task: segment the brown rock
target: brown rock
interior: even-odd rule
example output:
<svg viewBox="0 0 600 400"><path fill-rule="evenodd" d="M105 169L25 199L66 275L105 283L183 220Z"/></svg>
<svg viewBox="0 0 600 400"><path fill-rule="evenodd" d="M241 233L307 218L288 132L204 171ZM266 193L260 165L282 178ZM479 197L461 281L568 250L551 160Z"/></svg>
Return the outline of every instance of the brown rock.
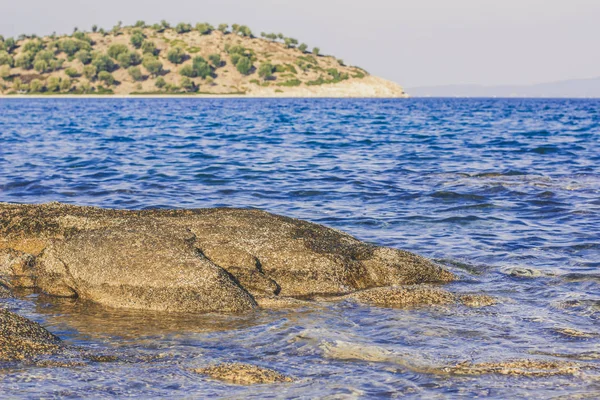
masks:
<svg viewBox="0 0 600 400"><path fill-rule="evenodd" d="M34 262L34 258L32 255L15 250L9 249L4 249L0 248L0 282L4 282L6 286L33 287L34 283L31 277L33 273L32 269Z"/></svg>
<svg viewBox="0 0 600 400"><path fill-rule="evenodd" d="M404 251L379 247L362 242L344 233L320 225L255 210L225 209L124 211L74 206L53 203L40 205L0 204L0 248L23 251L38 257L34 269L20 268L35 280L36 285L47 293L59 296L76 296L110 306L173 311L247 311L257 306L251 296L267 298L274 296L290 297L337 296L375 287L452 281L453 275L425 258Z"/></svg>
<svg viewBox="0 0 600 400"><path fill-rule="evenodd" d="M193 371L199 374L207 375L211 378L230 383L241 385L268 384L288 382L293 382L292 378L284 375L274 370L247 364L233 363L225 363L200 369L196 369Z"/></svg>
<svg viewBox="0 0 600 400"><path fill-rule="evenodd" d="M50 333L38 324L4 309L0 309L0 361L27 360L41 354L48 354L58 352L61 346L60 339Z"/></svg>
<svg viewBox="0 0 600 400"><path fill-rule="evenodd" d="M402 308L426 305L446 305L460 303L469 307L477 308L490 306L496 304L496 300L490 296L470 294L462 295L457 295L441 288L429 285L410 285L404 286L381 287L359 291L332 300L347 299L375 306L395 308Z"/></svg>
<svg viewBox="0 0 600 400"><path fill-rule="evenodd" d="M0 299L2 299L11 298L12 296L10 289L1 283L0 284Z"/></svg>
<svg viewBox="0 0 600 400"><path fill-rule="evenodd" d="M153 221L135 225L127 223L116 227L89 231L74 235L67 240L52 242L39 258L36 268L36 286L50 295L69 297L75 296L112 307L166 311L199 312L243 312L255 308L256 304L250 295L235 283L227 272L199 254L194 246L195 237L191 232L175 225L168 225Z"/></svg>
<svg viewBox="0 0 600 400"><path fill-rule="evenodd" d="M501 362L495 362L471 364L467 362L459 364L453 367L444 368L445 371L453 374L464 375L499 374L503 375L526 376L537 377L561 375L575 375L582 369L579 365L573 362L553 361L522 359L524 360L516 360Z"/></svg>
<svg viewBox="0 0 600 400"><path fill-rule="evenodd" d="M413 286L391 287L387 287L370 289L353 293L344 297L345 299L349 299L368 304L383 307L407 307L423 305L445 305L455 303L456 299L455 295L447 291L440 288L424 285L411 285Z"/></svg>
<svg viewBox="0 0 600 400"><path fill-rule="evenodd" d="M492 306L497 304L497 300L491 296L480 294L465 294L459 296L459 301L463 304L469 307L478 308Z"/></svg>

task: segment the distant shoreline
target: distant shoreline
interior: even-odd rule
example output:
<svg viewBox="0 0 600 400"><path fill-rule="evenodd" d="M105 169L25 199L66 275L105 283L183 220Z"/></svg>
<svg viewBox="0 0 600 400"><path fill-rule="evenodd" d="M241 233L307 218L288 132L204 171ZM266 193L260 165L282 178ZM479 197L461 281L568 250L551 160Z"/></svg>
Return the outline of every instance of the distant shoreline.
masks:
<svg viewBox="0 0 600 400"><path fill-rule="evenodd" d="M254 95L248 94L244 95L238 94L224 95L214 94L170 94L160 95L142 94L138 95L126 94L121 95L119 94L95 95L88 94L82 95L0 95L0 100L7 99L77 99L85 98L90 99L177 99L185 98L204 99L225 99L229 98L238 99L242 98L261 99L353 99L405 99L409 97L369 96L333 96L329 95L319 96L302 96L286 93L279 95L273 95L269 96L263 95Z"/></svg>

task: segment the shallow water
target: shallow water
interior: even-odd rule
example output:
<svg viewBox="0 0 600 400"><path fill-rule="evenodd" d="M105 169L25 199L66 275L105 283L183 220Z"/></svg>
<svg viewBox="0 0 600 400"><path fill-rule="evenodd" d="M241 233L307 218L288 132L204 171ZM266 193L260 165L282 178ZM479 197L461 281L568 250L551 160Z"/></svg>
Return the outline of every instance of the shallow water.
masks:
<svg viewBox="0 0 600 400"><path fill-rule="evenodd" d="M489 308L431 307L403 310L366 307L350 303L328 303L293 311L265 311L246 316L181 316L119 311L24 292L7 306L41 323L69 343L102 353L122 355L122 361L67 368L16 367L0 370L0 387L6 397L209 397L343 397L403 395L434 398L489 396L493 398L524 397L597 396L600 392L600 102L596 100L318 100L184 99L118 100L64 99L0 100L0 201L35 203L54 201L119 208L176 207L254 207L335 227L374 243L406 249L438 260L463 278L447 287L453 291L485 293L498 298L501 303ZM494 362L524 358L573 361L585 367L579 374L520 378L499 374L457 375L440 370L463 362ZM189 370L221 361L242 361L273 368L297 378L295 383L275 386L239 387L209 380ZM581 332L583 337L565 333L566 328Z"/></svg>

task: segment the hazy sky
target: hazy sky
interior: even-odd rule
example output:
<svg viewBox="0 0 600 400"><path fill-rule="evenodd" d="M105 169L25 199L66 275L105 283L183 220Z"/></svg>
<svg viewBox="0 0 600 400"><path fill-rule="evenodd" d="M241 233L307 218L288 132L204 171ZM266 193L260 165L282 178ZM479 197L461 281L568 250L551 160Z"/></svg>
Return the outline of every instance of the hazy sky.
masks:
<svg viewBox="0 0 600 400"><path fill-rule="evenodd" d="M0 35L13 36L23 33L43 34L72 32L74 26L88 30L93 23L108 29L120 20L129 25L140 19L149 23L165 19L173 23L180 22L240 23L248 25L256 32L280 32L342 58L348 63L360 66L372 73L395 81L407 87L413 86L464 83L495 84L522 84L576 78L600 77L600 0L309 0L295 1L273 0L96 0L92 1L82 0L0 0Z"/></svg>

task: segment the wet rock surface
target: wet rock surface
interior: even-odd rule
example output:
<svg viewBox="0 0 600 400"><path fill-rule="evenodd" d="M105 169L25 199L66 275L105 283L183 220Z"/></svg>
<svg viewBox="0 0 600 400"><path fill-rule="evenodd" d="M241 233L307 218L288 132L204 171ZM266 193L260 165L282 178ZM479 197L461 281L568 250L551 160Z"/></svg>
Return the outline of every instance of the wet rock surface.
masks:
<svg viewBox="0 0 600 400"><path fill-rule="evenodd" d="M234 384L241 385L270 384L278 383L293 382L292 378L284 375L274 370L253 365L237 363L225 363L195 370L196 373L209 376L210 378Z"/></svg>
<svg viewBox="0 0 600 400"><path fill-rule="evenodd" d="M464 294L460 295L452 293L439 287L428 285L405 285L407 286L387 287L383 287L363 290L341 297L343 299L380 307L403 308L427 305L439 305L462 304L466 306L475 308L484 307L495 305L497 301L490 296L479 294Z"/></svg>
<svg viewBox="0 0 600 400"><path fill-rule="evenodd" d="M27 360L39 355L57 353L61 348L61 343L60 339L49 332L38 324L5 309L0 309L0 361L16 361Z"/></svg>
<svg viewBox="0 0 600 400"><path fill-rule="evenodd" d="M125 211L73 206L56 203L38 205L0 204L0 249L3 255L0 273L9 276L15 286L33 286L53 296L76 297L112 307L185 312L245 312L258 307L255 298L289 297L338 296L361 290L386 286L449 282L454 279L453 275L425 258L404 251L367 244L339 231L315 224L255 210L231 209L167 210ZM432 294L429 301L444 301Z"/></svg>

